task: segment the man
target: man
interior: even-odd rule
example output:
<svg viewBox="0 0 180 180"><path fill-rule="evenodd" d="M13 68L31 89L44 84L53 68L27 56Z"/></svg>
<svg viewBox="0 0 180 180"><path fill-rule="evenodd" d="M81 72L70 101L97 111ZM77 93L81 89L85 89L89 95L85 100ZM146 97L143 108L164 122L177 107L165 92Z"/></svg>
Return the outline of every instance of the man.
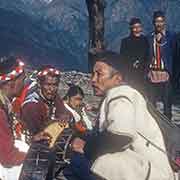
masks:
<svg viewBox="0 0 180 180"><path fill-rule="evenodd" d="M74 128L76 132L75 137L82 137L80 138L86 139L91 132L92 128L92 123L86 113L85 108L86 108L83 104L84 93L82 89L78 86L76 85L70 85L70 88L69 88L67 93L64 98L64 104L67 109L72 113L74 120ZM90 170L91 165L89 160L84 156L84 154L76 152L72 152L71 160L69 165L64 169L64 175L67 174L66 176L67 180L77 180L75 179L82 180L94 180L94 178L91 171ZM91 106L87 107L90 111Z"/></svg>
<svg viewBox="0 0 180 180"><path fill-rule="evenodd" d="M86 142L79 138L74 139L72 143L72 148L76 151L87 154L91 160L94 160L91 170L100 177L98 179L113 180L174 180L174 175L170 166L166 152L166 148L164 144L162 133L156 121L147 110L146 102L141 94L131 87L124 83L125 69L125 62L118 54L108 51L99 54L95 58L96 62L94 66L92 77L92 85L94 89L95 95L104 97L101 104L98 122L97 124L98 128L98 133L92 137ZM155 143L158 147L154 146Z"/></svg>
<svg viewBox="0 0 180 180"><path fill-rule="evenodd" d="M131 19L129 24L130 28L130 35L122 40L121 42L120 53L125 57L127 62L126 62L128 67L127 72L127 82L133 87L143 92L145 91L144 86L145 86L144 82L145 78L145 63L146 65L148 59L148 55L149 47L147 38L143 35L142 30L143 32L142 24L140 19L135 17Z"/></svg>
<svg viewBox="0 0 180 180"><path fill-rule="evenodd" d="M38 85L37 89L27 96L22 106L22 119L33 138L31 144L30 149L24 162L20 178L20 180L29 180L34 179L38 180L51 179L55 176L56 166L56 158L60 161L60 163L58 167L62 168L65 164L64 158L64 152L65 144L67 139L71 134L71 129L66 128L65 136L61 134L61 138L56 141L57 143L51 147L50 146L53 137L45 130L48 125L52 123L57 121L60 123L59 125L70 123L69 119L71 116L64 106L63 102L59 96L58 92L60 73L56 68L49 66L44 66L38 73ZM51 130L52 134L60 130L56 130L56 126L53 133ZM58 149L60 150L59 155L56 157Z"/></svg>
<svg viewBox="0 0 180 180"><path fill-rule="evenodd" d="M86 109L89 108L89 111L91 107L85 106L85 104L83 102L84 97L84 93L82 89L79 86L75 85L71 85L67 93L63 99L64 99L64 104L67 109L71 112L73 116L75 121L75 125L78 130L82 133L86 132L88 130L92 130L92 123L89 118L86 112Z"/></svg>
<svg viewBox="0 0 180 180"><path fill-rule="evenodd" d="M24 67L24 63L18 59L14 58L16 57L10 56L12 57L5 57L0 59L0 164L2 167L2 177L0 177L4 180L17 180L21 166L20 166L23 162L26 154L24 152L20 152L18 148L15 147L14 134L13 136L14 131L13 126L14 120L11 109L11 102L14 97L18 96L23 88L24 84L23 82L25 78Z"/></svg>
<svg viewBox="0 0 180 180"><path fill-rule="evenodd" d="M170 120L172 117L172 83L173 67L172 69L173 64L175 47L175 37L173 33L169 31L166 30L166 21L164 13L161 11L155 11L153 17L154 32L149 36L150 52L148 72L148 80L149 88L148 86L149 92L149 98L155 106L157 101L162 99L162 101L164 105L164 113Z"/></svg>

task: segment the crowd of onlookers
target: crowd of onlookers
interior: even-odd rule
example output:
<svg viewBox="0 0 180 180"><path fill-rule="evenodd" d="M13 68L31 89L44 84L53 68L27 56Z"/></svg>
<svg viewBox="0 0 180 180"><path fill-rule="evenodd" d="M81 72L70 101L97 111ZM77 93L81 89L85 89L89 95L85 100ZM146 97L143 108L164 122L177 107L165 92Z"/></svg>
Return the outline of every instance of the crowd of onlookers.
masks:
<svg viewBox="0 0 180 180"><path fill-rule="evenodd" d="M164 108L164 113L168 118L172 119L172 101L173 89L177 88L179 84L179 80L180 76L179 69L180 62L179 61L180 58L179 35L174 32L168 30L166 24L166 18L164 12L160 11L155 11L152 19L153 27L153 31L145 36L143 33L143 26L141 20L138 18L132 18L129 24L130 30L130 35L121 41L120 53L124 56L127 63L127 69L128 73L127 80L129 84L136 88L149 98L150 101L155 105L156 102L160 100L163 102Z"/></svg>

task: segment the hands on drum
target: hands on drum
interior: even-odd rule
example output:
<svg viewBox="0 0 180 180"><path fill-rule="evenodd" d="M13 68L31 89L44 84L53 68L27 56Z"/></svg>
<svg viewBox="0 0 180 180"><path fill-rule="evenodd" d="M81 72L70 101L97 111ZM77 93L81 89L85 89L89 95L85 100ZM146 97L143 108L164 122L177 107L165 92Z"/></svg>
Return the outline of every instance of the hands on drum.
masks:
<svg viewBox="0 0 180 180"><path fill-rule="evenodd" d="M63 131L64 129L69 127L69 123L68 122L70 115L68 114L63 114L60 118L56 119L55 119L49 123L50 124L46 126L43 131L42 131L34 136L33 139L34 141L47 140L49 145L49 149L50 148L54 147L54 145L58 137Z"/></svg>
<svg viewBox="0 0 180 180"><path fill-rule="evenodd" d="M33 136L33 141L38 141L45 140L49 141L47 142L50 143L52 138L50 134L46 132L42 131Z"/></svg>

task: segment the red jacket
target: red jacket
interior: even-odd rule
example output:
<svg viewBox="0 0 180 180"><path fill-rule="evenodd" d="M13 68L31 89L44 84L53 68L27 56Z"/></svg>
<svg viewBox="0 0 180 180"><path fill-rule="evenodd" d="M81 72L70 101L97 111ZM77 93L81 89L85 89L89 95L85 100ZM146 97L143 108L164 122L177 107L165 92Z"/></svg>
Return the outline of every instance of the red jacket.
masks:
<svg viewBox="0 0 180 180"><path fill-rule="evenodd" d="M22 119L24 122L26 127L33 135L41 131L46 125L49 120L49 109L47 104L41 99L41 98L36 101L38 102L29 102L22 106ZM54 102L55 104L56 110L55 117L60 120L63 119L63 115L68 113L71 118L71 115L69 111L67 111L63 103L63 102L59 96L57 96Z"/></svg>
<svg viewBox="0 0 180 180"><path fill-rule="evenodd" d="M14 142L13 135L9 126L8 119L6 112L1 108L0 109L0 164L1 164L6 167L12 167L10 166L20 165L23 161L25 157L26 154L22 152L21 152L14 146Z"/></svg>

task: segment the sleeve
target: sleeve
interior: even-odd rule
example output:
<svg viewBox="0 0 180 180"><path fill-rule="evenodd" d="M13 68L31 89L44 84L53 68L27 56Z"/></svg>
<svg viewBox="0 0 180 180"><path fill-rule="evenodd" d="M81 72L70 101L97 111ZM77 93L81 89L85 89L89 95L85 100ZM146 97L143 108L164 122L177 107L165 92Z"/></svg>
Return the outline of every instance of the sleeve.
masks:
<svg viewBox="0 0 180 180"><path fill-rule="evenodd" d="M88 158L92 160L94 160L98 157L104 154L109 153L119 152L124 150L125 149L132 143L134 138L136 137L135 124L135 118L134 120L135 114L134 108L133 106L129 100L124 98L119 98L111 101L108 106L107 119L107 129L102 132L96 135L89 137L85 146L85 152Z"/></svg>
<svg viewBox="0 0 180 180"><path fill-rule="evenodd" d="M56 118L61 119L59 120L63 119L61 120L66 120L66 119L71 122L71 121L73 117L72 113L66 108L61 98L59 97L58 96L55 103L57 108L56 111Z"/></svg>
<svg viewBox="0 0 180 180"><path fill-rule="evenodd" d="M0 110L0 164L1 164L6 167L12 167L10 166L20 165L23 161L25 157L26 154L22 152L19 151L14 145L14 141L13 136L7 122L8 122L7 117L4 111L2 110Z"/></svg>
<svg viewBox="0 0 180 180"><path fill-rule="evenodd" d="M145 53L144 66L144 70L145 78L147 78L147 76L149 69L150 61L151 63L150 56L150 44L149 40L147 36L145 36L145 41L146 45L145 49Z"/></svg>
<svg viewBox="0 0 180 180"><path fill-rule="evenodd" d="M136 137L135 124L135 109L131 101L128 99L124 97L117 97L117 98L110 100L108 104L107 120L108 124L107 131L118 135L124 135L129 137L133 139Z"/></svg>
<svg viewBox="0 0 180 180"><path fill-rule="evenodd" d="M148 43L148 52L147 52L147 55L148 55L148 67L150 63L151 63L152 57L153 56L153 41L154 41L153 36L149 34L148 35L146 35L146 38L147 38L147 43ZM149 68L149 67L148 68Z"/></svg>
<svg viewBox="0 0 180 180"><path fill-rule="evenodd" d="M124 39L122 39L121 42L120 50L120 54L125 56L126 54L126 44Z"/></svg>
<svg viewBox="0 0 180 180"><path fill-rule="evenodd" d="M179 70L180 60L180 41L177 34L175 35L174 35L172 48L173 58L172 67L173 71L172 78L173 85L175 89L178 88L179 84L180 68Z"/></svg>
<svg viewBox="0 0 180 180"><path fill-rule="evenodd" d="M26 127L30 132L34 134L35 133L40 130L43 124L42 120L44 116L42 113L43 112L45 112L39 104L34 102L31 102L26 104L22 107L21 116L23 117L21 117Z"/></svg>

